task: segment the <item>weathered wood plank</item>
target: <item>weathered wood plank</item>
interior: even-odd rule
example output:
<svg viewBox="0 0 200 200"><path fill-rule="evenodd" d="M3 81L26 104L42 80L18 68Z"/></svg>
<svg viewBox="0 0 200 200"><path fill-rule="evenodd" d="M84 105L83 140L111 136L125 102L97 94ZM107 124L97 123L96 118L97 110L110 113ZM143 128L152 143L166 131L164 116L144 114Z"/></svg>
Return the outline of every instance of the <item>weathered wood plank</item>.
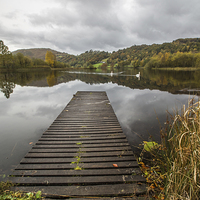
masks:
<svg viewBox="0 0 200 200"><path fill-rule="evenodd" d="M44 134L46 133L51 134L59 133L60 134L69 134L78 135L82 134L83 135L87 135L92 134L90 135L99 134L107 134L105 135L110 134L115 134L120 133L120 134L124 132L122 130L120 131L121 130L117 131L110 131L112 130L104 131L89 131L91 132L83 131L79 131L77 132L73 131L75 132L63 130L52 130L48 129Z"/></svg>
<svg viewBox="0 0 200 200"><path fill-rule="evenodd" d="M77 158L69 158L65 159L61 158L23 158L20 163L23 164L43 164L47 163L51 164L59 163L63 164L64 163L68 163L77 162ZM128 161L134 161L136 160L134 156L123 156L119 157L94 157L84 158L80 158L79 162L89 163L94 162L109 162Z"/></svg>
<svg viewBox="0 0 200 200"><path fill-rule="evenodd" d="M82 144L94 144L109 143L127 143L127 139L112 139L108 140L93 140L81 141ZM75 144L78 142L76 141L39 141L35 144L44 144L42 145L48 144L46 145L51 144Z"/></svg>
<svg viewBox="0 0 200 200"><path fill-rule="evenodd" d="M82 123L87 123L85 124L89 123L104 124L117 124L118 121L115 118L114 120L106 118L99 119L98 121L91 117L90 118L90 119L81 118L79 119L80 118L64 117L62 118L58 117L54 122L62 122L73 123L77 123L81 124Z"/></svg>
<svg viewBox="0 0 200 200"><path fill-rule="evenodd" d="M113 164L117 164L119 168L134 167L138 167L138 163L136 161L132 161L130 162L119 162L113 163L113 162L95 163L79 163L78 166L83 169L99 169L114 168ZM45 170L56 169L75 169L77 168L77 164L69 163L71 164L34 164L18 165L16 169L17 170L34 170L41 169Z"/></svg>
<svg viewBox="0 0 200 200"><path fill-rule="evenodd" d="M64 127L50 127L52 128L48 130L55 131L60 131L58 130L62 131L75 132L91 132L100 133L104 132L106 133L113 132L117 132L115 133L120 132L122 131L121 128L111 129L106 130L108 129L97 129L93 128L89 129L88 127L88 129L84 128L78 128L76 129Z"/></svg>
<svg viewBox="0 0 200 200"><path fill-rule="evenodd" d="M23 176L21 177L28 176L38 176L43 177L50 176L73 176L75 175L80 176L97 175L95 176L104 175L141 175L141 170L138 168L114 168L110 169L98 169L73 170L61 170L63 169L55 170L15 170L13 173L14 176Z"/></svg>
<svg viewBox="0 0 200 200"><path fill-rule="evenodd" d="M119 133L105 134L90 134L86 135L85 133L84 137L82 134L60 134L60 132L54 132L52 133L51 131L50 135L48 132L45 132L41 137L41 138L52 137L50 138L55 137L59 137L74 138L86 138L99 137L103 138L106 137L119 136L117 137L124 136L124 134L123 133Z"/></svg>
<svg viewBox="0 0 200 200"><path fill-rule="evenodd" d="M103 144L105 143L101 144L82 144L81 142L81 147L86 148L98 148L102 147L100 148L107 147L120 147L129 146L129 144L127 143L107 143ZM74 144L58 145L60 144L56 145L41 145L37 144L33 146L32 149L46 149L48 148L53 149L66 148L64 149L69 148L75 148L79 147L79 144Z"/></svg>
<svg viewBox="0 0 200 200"><path fill-rule="evenodd" d="M134 184L123 184L107 185L87 186L47 186L33 187L29 186L25 187L19 187L19 186L14 189L19 190L21 190L27 192L36 192L39 190L41 190L43 194L49 195L54 195L59 196L60 194L63 198L66 197L70 197L75 196L73 197L80 196L100 196L104 197L109 196L135 195L144 194L146 191L146 186L147 185L143 184L138 185L137 183L132 183Z"/></svg>
<svg viewBox="0 0 200 200"><path fill-rule="evenodd" d="M66 120L61 118L59 119L59 118L57 119L52 123L57 125L61 124L70 125L82 126L80 125L89 125L94 126L92 125L101 126L119 126L119 124L117 120L111 120L113 121L105 120L101 120L97 121L93 119L94 120L77 120L77 118L74 120Z"/></svg>
<svg viewBox="0 0 200 200"><path fill-rule="evenodd" d="M75 152L73 153L82 152L103 152L107 151L105 152L114 151L120 151L131 150L131 147L130 146L120 147L113 147L97 148L83 148L82 149L81 144L80 144L78 148L64 149L33 149L28 152L31 153L70 153L71 151L71 153Z"/></svg>
<svg viewBox="0 0 200 200"><path fill-rule="evenodd" d="M124 139L126 138L125 135L116 136L112 136L98 137L86 137L88 138L84 137L80 138L81 137L75 138L69 138L65 136L61 135L60 137L60 135L56 136L51 136L49 137L45 135L46 136L42 136L39 140L40 141L59 141L57 140L64 141L79 141L79 142L87 140L99 140L114 139Z"/></svg>
<svg viewBox="0 0 200 200"><path fill-rule="evenodd" d="M62 158L75 157L79 156L80 157L94 157L111 156L118 156L133 155L133 152L131 151L112 151L110 152L99 152L87 153L83 152L75 153L29 153L24 157L27 158L46 158Z"/></svg>
<svg viewBox="0 0 200 200"><path fill-rule="evenodd" d="M145 182L145 178L139 175L131 176L133 175L116 175L114 176L96 176L76 177L67 177L69 178L61 177L16 177L10 177L9 180L13 183L15 184L16 183L20 185L24 184L33 185L50 185L48 186L55 185L59 185L78 184L100 184L104 183L108 184L111 183L115 183L136 182Z"/></svg>

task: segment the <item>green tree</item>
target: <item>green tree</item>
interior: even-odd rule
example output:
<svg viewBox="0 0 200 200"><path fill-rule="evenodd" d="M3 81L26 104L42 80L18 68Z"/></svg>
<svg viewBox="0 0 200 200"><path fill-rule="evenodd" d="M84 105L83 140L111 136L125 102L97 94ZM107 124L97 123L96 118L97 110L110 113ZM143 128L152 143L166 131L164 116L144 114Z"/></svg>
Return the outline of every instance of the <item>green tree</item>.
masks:
<svg viewBox="0 0 200 200"><path fill-rule="evenodd" d="M11 52L10 52L8 47L6 46L2 40L0 40L0 65L5 66L7 67L9 62L10 57L12 56Z"/></svg>
<svg viewBox="0 0 200 200"><path fill-rule="evenodd" d="M17 60L18 62L20 67L24 67L25 66L25 62L24 55L21 53L17 53L16 58L17 56Z"/></svg>
<svg viewBox="0 0 200 200"><path fill-rule="evenodd" d="M10 51L9 51L7 46L3 44L5 43L1 40L0 41L0 54L3 55L10 54Z"/></svg>

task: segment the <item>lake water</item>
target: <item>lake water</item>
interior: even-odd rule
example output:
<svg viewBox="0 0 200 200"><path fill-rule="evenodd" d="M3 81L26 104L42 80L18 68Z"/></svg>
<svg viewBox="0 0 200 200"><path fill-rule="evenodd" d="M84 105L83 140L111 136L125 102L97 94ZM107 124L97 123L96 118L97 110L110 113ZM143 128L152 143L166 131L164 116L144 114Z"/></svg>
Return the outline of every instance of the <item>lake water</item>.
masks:
<svg viewBox="0 0 200 200"><path fill-rule="evenodd" d="M199 71L194 72L190 71L186 72L145 70L140 70L141 76L139 78L135 76L140 71L128 68L128 69L119 70L115 69L112 74L110 70L103 69L93 70L73 70L60 72L56 71L41 71L10 73L0 73L0 85L1 89L0 96L0 173L0 180L6 180L3 178L11 172L30 149L35 142L40 138L42 134L50 125L71 99L73 95L78 91L106 91L112 106L117 116L121 126L134 152L138 154L138 145L152 137L159 142L159 125L164 126L167 114L167 109L171 114L176 108L180 109L183 104L187 104L189 98L193 97L194 94L199 94L200 84L199 75Z"/></svg>

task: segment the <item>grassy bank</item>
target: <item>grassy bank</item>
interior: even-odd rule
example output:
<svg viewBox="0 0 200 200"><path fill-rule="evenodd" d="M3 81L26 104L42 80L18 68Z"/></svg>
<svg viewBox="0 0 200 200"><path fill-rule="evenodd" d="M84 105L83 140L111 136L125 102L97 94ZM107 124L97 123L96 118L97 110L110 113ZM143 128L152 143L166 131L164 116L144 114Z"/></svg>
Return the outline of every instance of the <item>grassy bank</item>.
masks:
<svg viewBox="0 0 200 200"><path fill-rule="evenodd" d="M153 68L151 69L157 70L161 70L176 71L195 71L200 70L200 68L191 67L193 68L185 67L176 67L172 68L168 67L170 68Z"/></svg>
<svg viewBox="0 0 200 200"><path fill-rule="evenodd" d="M173 115L169 115L169 119L167 120L165 129L161 129L161 144L159 145L154 142L144 142L144 149L142 154L149 154L150 159L144 159L140 158L140 162L141 168L146 177L147 181L149 184L149 190L154 193L154 197L158 199L177 200L179 199L188 200L194 199L195 200L199 199L200 195L200 102L194 102L194 99L189 101L187 108L184 104L181 112L174 113Z"/></svg>

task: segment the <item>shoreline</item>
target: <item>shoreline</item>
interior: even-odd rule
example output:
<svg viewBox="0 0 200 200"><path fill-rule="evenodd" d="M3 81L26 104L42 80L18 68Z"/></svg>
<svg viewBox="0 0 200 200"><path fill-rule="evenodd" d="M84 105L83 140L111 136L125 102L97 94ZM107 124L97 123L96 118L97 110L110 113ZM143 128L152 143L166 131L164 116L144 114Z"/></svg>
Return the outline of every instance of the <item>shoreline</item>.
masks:
<svg viewBox="0 0 200 200"><path fill-rule="evenodd" d="M174 67L176 68L150 68L153 70L158 70L173 71L196 71L200 70L200 68L196 68L182 67L184 68L178 67Z"/></svg>

